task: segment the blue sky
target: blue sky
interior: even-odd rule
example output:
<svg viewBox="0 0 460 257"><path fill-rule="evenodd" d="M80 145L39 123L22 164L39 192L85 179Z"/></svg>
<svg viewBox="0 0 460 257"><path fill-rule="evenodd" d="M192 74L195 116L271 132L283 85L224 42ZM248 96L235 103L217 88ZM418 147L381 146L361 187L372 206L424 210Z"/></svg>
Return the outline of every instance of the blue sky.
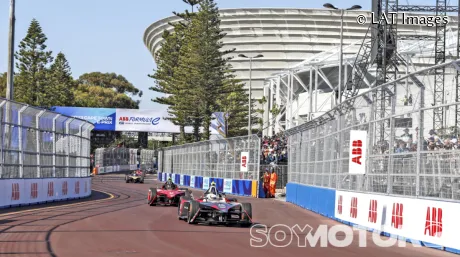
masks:
<svg viewBox="0 0 460 257"><path fill-rule="evenodd" d="M107 72L114 72L123 75L137 87L144 91L144 95L141 100L141 109L155 109L161 107L151 101L156 95L148 89L155 82L147 76L155 69L155 64L142 39L144 31L150 24L158 20L172 15L172 11L182 11L188 7L180 0L77 0L16 0L16 51L18 44L24 37L31 20L36 17L48 38L47 45L54 55L61 51L66 55L72 68L73 77L77 77L83 73L96 71ZM262 7L321 8L325 1L297 0L217 0L219 8ZM0 0L0 33L2 40L0 40L0 72L6 72L7 66L9 0ZM339 7L348 7L354 4L359 4L365 9L370 10L371 1L330 0L329 2Z"/></svg>

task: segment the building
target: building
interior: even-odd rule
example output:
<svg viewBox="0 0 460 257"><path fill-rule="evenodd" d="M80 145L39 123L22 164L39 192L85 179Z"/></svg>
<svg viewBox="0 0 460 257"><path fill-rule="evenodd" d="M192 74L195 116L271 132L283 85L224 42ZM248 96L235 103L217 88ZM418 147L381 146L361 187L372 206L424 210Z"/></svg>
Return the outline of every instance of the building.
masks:
<svg viewBox="0 0 460 257"><path fill-rule="evenodd" d="M328 110L333 103L330 96L338 82L338 52L340 41L340 12L326 9L261 8L243 8L239 9L221 9L221 27L227 34L223 41L226 49L236 48L231 63L238 78L249 84L250 64L248 59L238 57L239 53L248 56L264 55L264 57L252 60L252 97L258 99L265 95L269 101L265 106L264 120L267 125L264 129L264 134L269 135L303 123L314 115L320 114ZM424 25L398 25L398 34L402 40L398 41L398 50L404 58L410 58L415 68L433 66L434 41L415 39L410 37L420 37L426 35L434 35L435 28ZM371 18L370 11L349 11L344 13L343 49L345 73L352 65L368 30ZM143 41L152 55L161 48L162 32L172 28L168 23L178 21L179 17L169 17L151 24L145 31ZM453 39L446 42L448 49L456 42L456 16L448 24L448 37ZM269 112L275 105L286 111L275 117ZM374 77L371 69L367 74L364 82L371 87ZM362 25L357 22L358 14L367 17L367 23ZM402 68L401 73L407 72ZM406 65L407 71L411 68ZM325 100L321 102L314 99Z"/></svg>

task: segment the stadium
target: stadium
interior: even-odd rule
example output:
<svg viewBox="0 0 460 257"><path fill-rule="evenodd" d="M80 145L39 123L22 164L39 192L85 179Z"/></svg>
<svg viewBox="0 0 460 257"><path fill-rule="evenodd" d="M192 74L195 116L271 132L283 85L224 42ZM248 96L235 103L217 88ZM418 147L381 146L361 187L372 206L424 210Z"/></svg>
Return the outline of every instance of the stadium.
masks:
<svg viewBox="0 0 460 257"><path fill-rule="evenodd" d="M333 92L337 87L340 35L340 11L320 9L256 8L252 9L221 9L221 27L227 34L223 41L226 49L236 48L231 63L237 76L249 86L250 59L237 57L240 53L250 57L262 54L262 58L252 59L252 97L258 99L265 95L268 102L265 106L263 135L271 136L277 133L304 123L328 111L334 103ZM436 28L425 25L398 25L398 53L406 62L399 67L398 76L434 65L435 42L432 38ZM371 13L367 11L346 11L343 17L343 54L344 74L351 73L351 69L368 30ZM150 25L146 30L143 37L144 43L152 55L161 47L163 31L173 29L168 23L177 22L180 18L173 16L158 21ZM457 24L457 17L450 17L446 30L446 60L453 59L456 52ZM370 88L375 82L375 67L366 71L363 88ZM400 103L405 97L410 98L413 82L405 80L406 86L405 92L398 92ZM276 118L269 111L275 106L280 107L282 111ZM357 22L358 15L366 15L368 23L362 25ZM454 78L446 74L445 82Z"/></svg>

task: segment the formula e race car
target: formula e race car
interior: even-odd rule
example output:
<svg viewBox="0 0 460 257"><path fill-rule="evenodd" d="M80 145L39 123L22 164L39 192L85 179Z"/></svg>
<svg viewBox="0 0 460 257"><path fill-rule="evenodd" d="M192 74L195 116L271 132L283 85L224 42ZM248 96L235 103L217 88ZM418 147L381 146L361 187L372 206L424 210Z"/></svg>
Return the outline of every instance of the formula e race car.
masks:
<svg viewBox="0 0 460 257"><path fill-rule="evenodd" d="M181 197L179 206L178 207L178 216L179 220L183 220L191 224L196 224L201 223L213 225L239 225L248 227L252 225L252 207L250 203L240 203L235 199L231 199L226 197L225 193L214 194L206 192L205 195L195 200L192 195L185 196Z"/></svg>
<svg viewBox="0 0 460 257"><path fill-rule="evenodd" d="M180 188L176 186L171 188L164 185L160 188L150 188L148 194L147 203L151 206L156 206L157 204L178 206L180 202L180 198L184 196L190 195L190 191L186 188Z"/></svg>
<svg viewBox="0 0 460 257"><path fill-rule="evenodd" d="M126 175L125 178L126 183L131 183L129 182L136 183L144 183L144 176L143 172L138 170L138 171Z"/></svg>

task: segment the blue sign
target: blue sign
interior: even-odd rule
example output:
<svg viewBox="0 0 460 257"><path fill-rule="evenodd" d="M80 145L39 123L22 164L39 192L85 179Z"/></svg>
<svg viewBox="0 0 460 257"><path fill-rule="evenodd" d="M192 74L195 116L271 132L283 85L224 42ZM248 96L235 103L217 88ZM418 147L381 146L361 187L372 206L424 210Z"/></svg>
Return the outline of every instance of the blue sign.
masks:
<svg viewBox="0 0 460 257"><path fill-rule="evenodd" d="M74 107L53 107L52 110L58 113L80 119L85 120L91 123L95 126L94 130L115 131L116 121L116 110L118 109L112 108L96 108Z"/></svg>

